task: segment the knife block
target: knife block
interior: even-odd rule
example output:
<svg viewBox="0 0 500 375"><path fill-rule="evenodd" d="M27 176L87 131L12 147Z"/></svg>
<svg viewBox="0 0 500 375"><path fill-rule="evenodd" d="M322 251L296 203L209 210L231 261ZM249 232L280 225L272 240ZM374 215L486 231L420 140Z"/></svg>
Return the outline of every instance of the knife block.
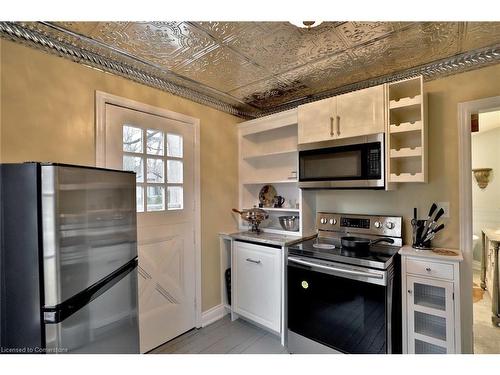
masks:
<svg viewBox="0 0 500 375"><path fill-rule="evenodd" d="M418 250L431 250L431 240L429 240L423 243L420 243L419 238L417 235L418 234L422 235L424 229L427 224L427 220L417 220L416 223L412 223L413 236L412 237L412 247Z"/></svg>

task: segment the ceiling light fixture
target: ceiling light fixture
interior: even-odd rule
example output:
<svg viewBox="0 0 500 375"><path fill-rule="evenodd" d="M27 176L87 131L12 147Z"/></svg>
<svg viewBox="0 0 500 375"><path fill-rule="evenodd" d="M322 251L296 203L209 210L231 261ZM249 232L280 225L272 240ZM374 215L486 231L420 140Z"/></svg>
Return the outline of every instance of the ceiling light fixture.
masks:
<svg viewBox="0 0 500 375"><path fill-rule="evenodd" d="M311 28L319 26L323 21L288 21L292 24L298 27L302 28L311 29Z"/></svg>

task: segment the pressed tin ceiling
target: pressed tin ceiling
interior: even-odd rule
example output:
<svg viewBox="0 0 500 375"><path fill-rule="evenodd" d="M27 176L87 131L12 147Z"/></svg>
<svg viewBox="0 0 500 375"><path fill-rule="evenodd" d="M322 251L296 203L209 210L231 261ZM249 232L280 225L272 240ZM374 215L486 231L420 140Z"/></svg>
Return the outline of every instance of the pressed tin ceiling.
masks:
<svg viewBox="0 0 500 375"><path fill-rule="evenodd" d="M423 74L430 78L500 62L500 22L325 22L313 29L301 29L287 22L82 22L0 23L0 35L42 44L45 49L57 49L58 54L65 54L78 61L113 71L125 70L119 73L184 96L199 96L199 101L241 116L254 117L293 107L299 104L345 91L385 82L412 74ZM81 57L74 47L94 55ZM109 67L110 61L123 64L125 68ZM170 86L179 88L177 93Z"/></svg>

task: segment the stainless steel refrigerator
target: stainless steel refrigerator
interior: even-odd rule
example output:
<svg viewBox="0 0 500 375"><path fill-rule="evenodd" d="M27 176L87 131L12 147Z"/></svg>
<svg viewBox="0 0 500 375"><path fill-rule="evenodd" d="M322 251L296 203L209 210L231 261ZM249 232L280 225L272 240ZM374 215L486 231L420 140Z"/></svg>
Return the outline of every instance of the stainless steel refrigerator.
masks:
<svg viewBox="0 0 500 375"><path fill-rule="evenodd" d="M0 351L4 353L139 353L137 274L136 191L135 173L78 166L42 163L0 164L1 225L0 310Z"/></svg>

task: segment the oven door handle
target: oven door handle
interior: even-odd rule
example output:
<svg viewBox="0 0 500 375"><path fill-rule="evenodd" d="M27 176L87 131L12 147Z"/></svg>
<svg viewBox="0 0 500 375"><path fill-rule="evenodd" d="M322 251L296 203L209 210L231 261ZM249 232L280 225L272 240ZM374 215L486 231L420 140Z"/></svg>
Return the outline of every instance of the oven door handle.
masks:
<svg viewBox="0 0 500 375"><path fill-rule="evenodd" d="M352 275L366 277L370 278L383 279L383 275L381 274L370 273L356 270L327 266L311 262L306 261L301 259L292 257L288 257L288 261L299 264L316 268Z"/></svg>

